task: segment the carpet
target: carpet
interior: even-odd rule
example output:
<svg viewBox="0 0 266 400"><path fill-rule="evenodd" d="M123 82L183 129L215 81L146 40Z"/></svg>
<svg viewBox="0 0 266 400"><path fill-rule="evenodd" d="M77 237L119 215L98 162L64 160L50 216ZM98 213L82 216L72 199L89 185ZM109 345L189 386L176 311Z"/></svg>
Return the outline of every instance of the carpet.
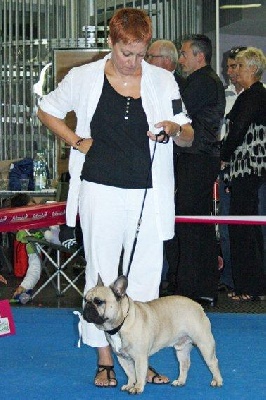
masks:
<svg viewBox="0 0 266 400"><path fill-rule="evenodd" d="M95 350L83 345L79 349L77 345L78 335L77 327L78 317L74 315L72 309L30 308L12 307L16 328L16 335L0 338L0 400L80 400L113 399L118 400L128 398L128 394L120 391L120 386L126 382L126 378L122 369L115 361L118 386L114 389L101 389L94 387L93 380L95 372L96 360ZM143 400L159 399L206 400L261 400L266 398L265 373L266 315L234 314L220 314L208 313L217 347L217 354L224 383L222 388L210 388L211 374L196 348L191 351L191 365L186 386L179 388L168 385L158 385L146 384L144 393L140 395ZM149 363L172 380L177 378L177 362L172 348L167 348L152 356Z"/></svg>

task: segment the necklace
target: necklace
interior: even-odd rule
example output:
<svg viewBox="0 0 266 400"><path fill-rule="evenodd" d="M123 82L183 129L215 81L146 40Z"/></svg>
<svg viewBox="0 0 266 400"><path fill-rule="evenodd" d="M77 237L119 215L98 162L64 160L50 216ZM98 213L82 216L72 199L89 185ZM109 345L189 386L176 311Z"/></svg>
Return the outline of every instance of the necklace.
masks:
<svg viewBox="0 0 266 400"><path fill-rule="evenodd" d="M121 86L127 87L129 83L128 81L119 74L118 75L115 70L115 73L115 74L119 80L119 83L123 85Z"/></svg>
<svg viewBox="0 0 266 400"><path fill-rule="evenodd" d="M120 84L122 84L122 86L127 87L129 83L129 82L124 79L121 75L122 74L118 73L117 68L112 60L111 61L112 67L115 75L118 79Z"/></svg>

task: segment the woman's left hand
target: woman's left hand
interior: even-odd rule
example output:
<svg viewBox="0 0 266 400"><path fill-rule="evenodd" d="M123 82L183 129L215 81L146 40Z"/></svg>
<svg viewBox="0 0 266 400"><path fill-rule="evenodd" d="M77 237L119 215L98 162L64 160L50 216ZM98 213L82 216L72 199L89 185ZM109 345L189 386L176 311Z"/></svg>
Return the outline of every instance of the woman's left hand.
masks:
<svg viewBox="0 0 266 400"><path fill-rule="evenodd" d="M170 121L163 121L156 124L155 123L155 128L162 128L162 129L169 137L173 136L173 140L177 140L184 143L182 146L186 147L191 145L193 141L194 137L194 132L192 127L191 124L187 124L183 125L181 130L181 126L174 122ZM149 131L148 130L147 134L150 139L156 142L156 135ZM157 141L160 142L164 141L165 138L163 136L159 136L158 138L157 136Z"/></svg>
<svg viewBox="0 0 266 400"><path fill-rule="evenodd" d="M176 134L180 129L180 125L177 124L177 123L169 121L162 121L162 122L155 124L155 128L162 128L161 130L165 131L165 132L168 136L172 136ZM154 141L156 141L156 137L157 135L154 134L150 131L148 131L147 134L150 139ZM164 137L163 136L159 136L158 135L157 140L158 142L162 142L164 139Z"/></svg>

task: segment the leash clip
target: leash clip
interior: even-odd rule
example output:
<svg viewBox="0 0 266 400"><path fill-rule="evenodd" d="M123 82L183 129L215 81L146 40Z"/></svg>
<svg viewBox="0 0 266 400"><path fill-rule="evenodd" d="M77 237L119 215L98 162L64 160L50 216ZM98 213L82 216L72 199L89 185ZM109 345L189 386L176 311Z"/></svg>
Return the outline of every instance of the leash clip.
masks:
<svg viewBox="0 0 266 400"><path fill-rule="evenodd" d="M167 144L169 141L169 137L164 130L160 131L156 136L156 140L157 142L157 138L161 136L163 136L163 140L160 142L159 143Z"/></svg>

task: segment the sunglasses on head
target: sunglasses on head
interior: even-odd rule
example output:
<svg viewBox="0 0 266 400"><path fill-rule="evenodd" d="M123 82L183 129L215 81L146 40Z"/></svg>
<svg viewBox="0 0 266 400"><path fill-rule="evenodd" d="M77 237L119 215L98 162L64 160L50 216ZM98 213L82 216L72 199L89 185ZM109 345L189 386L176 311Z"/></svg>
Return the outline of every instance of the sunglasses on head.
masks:
<svg viewBox="0 0 266 400"><path fill-rule="evenodd" d="M247 49L247 47L236 47L232 48L229 52L229 57L231 58L235 58L236 56L239 52Z"/></svg>

